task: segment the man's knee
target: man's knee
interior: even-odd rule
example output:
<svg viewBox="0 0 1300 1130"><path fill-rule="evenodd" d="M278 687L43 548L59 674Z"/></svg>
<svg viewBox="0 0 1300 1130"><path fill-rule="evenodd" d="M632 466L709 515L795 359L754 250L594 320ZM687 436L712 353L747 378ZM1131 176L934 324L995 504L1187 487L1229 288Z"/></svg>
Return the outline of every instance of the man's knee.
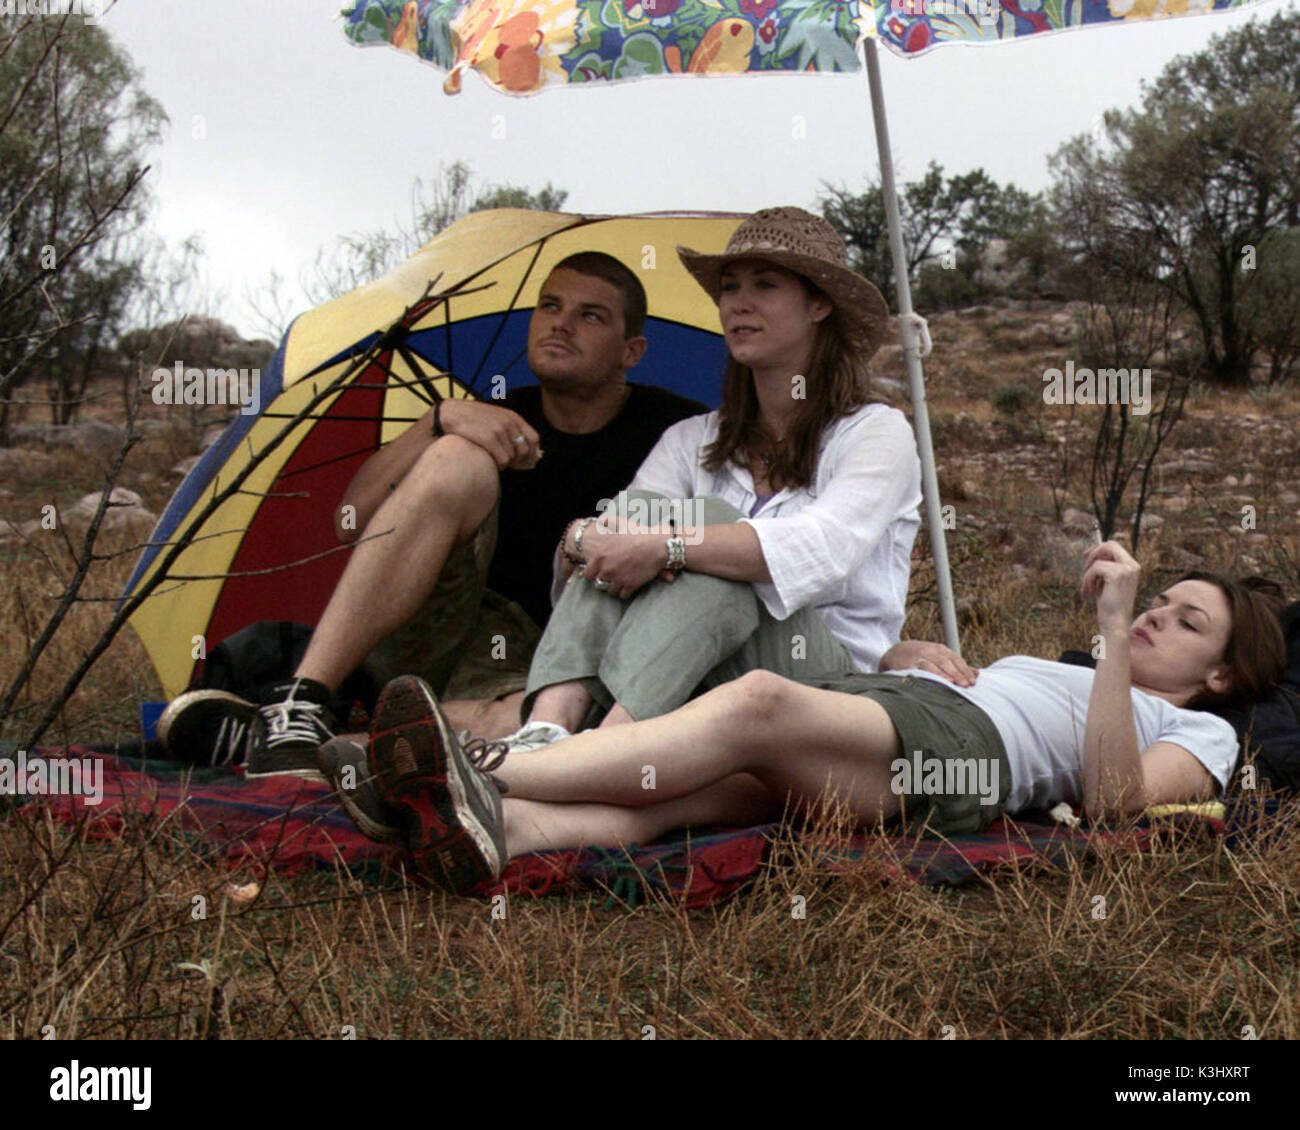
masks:
<svg viewBox="0 0 1300 1130"><path fill-rule="evenodd" d="M496 501L499 491L499 473L494 459L482 448L457 436L445 436L423 453L397 488L406 505L435 507L466 519L475 527L484 520Z"/></svg>

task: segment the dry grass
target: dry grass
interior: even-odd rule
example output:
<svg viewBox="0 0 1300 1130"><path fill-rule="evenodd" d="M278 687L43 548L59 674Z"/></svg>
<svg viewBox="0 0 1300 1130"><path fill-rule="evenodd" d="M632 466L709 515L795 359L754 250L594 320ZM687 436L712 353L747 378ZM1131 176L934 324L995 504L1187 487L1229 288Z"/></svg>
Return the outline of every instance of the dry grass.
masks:
<svg viewBox="0 0 1300 1130"><path fill-rule="evenodd" d="M238 904L228 867L201 860L181 838L139 822L111 843L95 843L30 809L0 836L0 862L9 876L0 913L2 1037L38 1037L49 1024L60 1038L580 1037L656 1038L940 1038L949 1027L958 1038L1239 1038L1247 1025L1273 1039L1300 1035L1300 990L1293 923L1300 899L1300 862L1285 840L1229 853L1219 841L1180 829L1148 855L1113 846L1058 869L1005 870L971 888L947 892L883 879L882 853L831 877L802 844L781 844L771 865L740 898L694 913L659 898L629 913L581 892L495 907L406 886L378 891L342 873L271 879L255 902Z"/></svg>
<svg viewBox="0 0 1300 1130"><path fill-rule="evenodd" d="M400 883L362 884L345 872L270 877L253 902L235 900L248 873L204 857L172 827L129 821L119 837L100 840L27 808L0 827L0 1036L120 1037L315 1038L398 1036L660 1037L906 1037L1172 1038L1239 1038L1248 1025L1264 1038L1300 1038L1300 858L1293 848L1300 818L1294 805L1270 824L1275 834L1234 850L1190 830L1174 830L1149 854L1111 846L1059 868L1009 869L954 892L886 880L887 847L834 876L799 842L779 844L773 863L744 893L714 908L693 912L657 898L631 912L585 892L509 901L501 918L490 904L447 897ZM1045 655L1088 644L1093 628L1050 503L1061 420L1034 407L1009 420L988 404L995 386L1037 378L1038 354L999 355L1018 327L999 311L977 320L938 320L931 406L945 489L959 516L950 540L966 653L977 665L1013 651ZM1178 575L1190 551L1222 571L1268 571L1300 592L1300 505L1286 493L1300 488L1296 393L1263 407L1249 397L1210 393L1193 403L1167 458L1208 457L1217 472L1168 476L1151 507L1167 521L1141 554L1155 585ZM124 633L63 713L50 739L116 739L136 732L135 702L158 694L139 642ZM0 546L0 686L8 684L69 566L53 539L35 547ZM80 608L51 647L15 717L0 720L0 736L14 739L108 618L106 604ZM85 459L67 456L40 479L5 482L0 517L31 518L45 502L66 503L100 486ZM133 456L124 479L157 513L175 482L165 471L192 450L186 430L161 428ZM908 633L938 638L932 575L923 538L918 546ZM97 567L87 592L114 596L129 571L130 555ZM1066 505L1087 508L1086 481L1068 481ZM1257 530L1240 529L1242 502L1258 506ZM1079 426L1072 440L1080 467L1088 438Z"/></svg>

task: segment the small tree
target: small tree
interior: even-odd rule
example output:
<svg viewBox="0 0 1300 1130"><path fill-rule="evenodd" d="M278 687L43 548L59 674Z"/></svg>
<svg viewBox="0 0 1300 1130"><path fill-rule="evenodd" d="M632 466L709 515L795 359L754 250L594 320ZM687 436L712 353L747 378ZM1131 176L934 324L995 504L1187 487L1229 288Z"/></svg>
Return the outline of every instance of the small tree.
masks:
<svg viewBox="0 0 1300 1130"><path fill-rule="evenodd" d="M1024 226L1025 217L1033 211L1036 198L1010 185L1000 187L981 169L946 177L941 166L932 161L922 179L903 185L900 194L900 218L909 278L914 278L921 263L943 250L951 250L955 265L969 284L982 249L993 239L1009 239ZM848 246L850 265L875 283L884 294L894 294L894 273L888 238L883 192L879 183L872 183L861 193L852 193L846 188L827 185L817 204L824 218L841 234Z"/></svg>
<svg viewBox="0 0 1300 1130"><path fill-rule="evenodd" d="M492 186L476 198L470 207L470 211L511 208L547 211L560 211L567 199L567 191L556 188L548 182L543 188L534 192L517 186L501 185Z"/></svg>
<svg viewBox="0 0 1300 1130"><path fill-rule="evenodd" d="M1247 322L1255 328L1259 347L1268 360L1265 378L1270 387L1288 381L1300 370L1300 226L1269 233L1257 248L1247 248L1243 257L1242 312Z"/></svg>
<svg viewBox="0 0 1300 1130"><path fill-rule="evenodd" d="M548 184L536 192L512 185L490 185L476 191L472 172L466 162L458 161L443 167L427 183L417 178L412 187L412 221L409 227L398 226L391 230L378 229L341 237L331 250L319 250L313 268L313 277L302 284L307 297L315 306L346 293L389 272L449 225L471 212L504 207L559 210L567 198L567 192ZM267 312L278 307L275 279L251 300L265 322Z"/></svg>
<svg viewBox="0 0 1300 1130"><path fill-rule="evenodd" d="M56 19L41 13L11 16L0 29L0 247L0 441L5 441L14 391L41 369L48 370L55 422L71 420L93 364L121 326L138 264L124 255L123 235L140 226L149 200L143 189L143 152L157 140L166 115L138 86L138 72L102 29L69 12Z"/></svg>
<svg viewBox="0 0 1300 1130"><path fill-rule="evenodd" d="M1112 178L1091 179L1086 173L1097 161L1097 143L1087 136L1071 141L1052 162L1056 177L1051 200L1061 253L1056 269L1067 295L1084 303L1072 357L1077 369L1089 369L1096 375L1099 394L1102 372L1124 370L1128 383L1124 390L1132 401L1134 374L1138 374L1138 391L1148 390L1151 398L1140 415L1133 404L1109 399L1090 408L1100 413L1093 443L1090 473L1091 502L1104 539L1114 535L1123 501L1136 475L1138 486L1131 527L1131 545L1136 551L1141 535L1141 521L1152 485L1151 473L1162 447L1180 418L1190 383L1188 373L1172 374L1167 368L1173 345L1177 298L1162 279L1159 233L1134 231L1122 221L1116 198L1121 189Z"/></svg>
<svg viewBox="0 0 1300 1130"><path fill-rule="evenodd" d="M1261 248L1273 232L1300 224L1300 21L1299 9L1216 36L1204 52L1173 60L1155 82L1144 88L1142 109L1105 114L1105 147L1078 137L1061 148L1052 161L1059 185L1087 186L1093 201L1105 201L1106 221L1120 239L1148 247L1151 259L1147 273L1156 286L1188 314L1196 329L1209 377L1238 387L1250 381L1253 355L1269 333L1243 300L1249 285L1242 267L1247 248Z"/></svg>
<svg viewBox="0 0 1300 1130"><path fill-rule="evenodd" d="M1164 373L1152 386L1152 410L1148 416L1136 417L1131 406L1121 403L1108 403L1101 407L1102 414L1093 449L1090 480L1092 505L1103 539L1109 539L1116 529L1121 504L1134 476L1138 476L1137 491L1130 526L1130 544L1135 553L1141 538L1141 523L1153 484L1152 472L1161 448L1181 418L1190 383L1187 379Z"/></svg>

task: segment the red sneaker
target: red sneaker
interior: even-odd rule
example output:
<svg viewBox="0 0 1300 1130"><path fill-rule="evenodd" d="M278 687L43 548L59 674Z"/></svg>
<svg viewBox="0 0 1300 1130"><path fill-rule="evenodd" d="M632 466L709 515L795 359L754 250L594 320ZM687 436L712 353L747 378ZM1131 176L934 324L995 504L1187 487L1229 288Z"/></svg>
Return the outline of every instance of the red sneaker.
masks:
<svg viewBox="0 0 1300 1130"><path fill-rule="evenodd" d="M407 841L418 872L435 885L459 893L498 879L506 861L501 799L493 782L473 765L445 718L433 692L422 679L406 675L388 683L380 697L370 731L369 768L382 801L405 826Z"/></svg>

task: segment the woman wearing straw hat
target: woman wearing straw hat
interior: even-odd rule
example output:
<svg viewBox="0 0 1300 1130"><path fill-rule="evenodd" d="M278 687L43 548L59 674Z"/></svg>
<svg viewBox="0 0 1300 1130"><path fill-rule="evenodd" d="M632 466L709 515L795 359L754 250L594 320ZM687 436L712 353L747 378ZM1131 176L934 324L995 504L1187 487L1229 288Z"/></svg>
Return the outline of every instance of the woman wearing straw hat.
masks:
<svg viewBox="0 0 1300 1130"><path fill-rule="evenodd" d="M522 712L527 724L509 740L512 749L534 748L565 736L601 715L605 726L664 714L701 690L760 667L814 680L874 669L901 631L920 499L920 468L911 427L901 411L870 401L866 363L879 347L890 319L885 300L871 283L847 267L844 243L827 222L799 208L761 210L740 224L723 254L707 255L679 247L681 261L718 306L729 358L721 410L674 424L647 458L632 485L600 516L575 519L566 530L557 554L558 603L533 660Z"/></svg>

